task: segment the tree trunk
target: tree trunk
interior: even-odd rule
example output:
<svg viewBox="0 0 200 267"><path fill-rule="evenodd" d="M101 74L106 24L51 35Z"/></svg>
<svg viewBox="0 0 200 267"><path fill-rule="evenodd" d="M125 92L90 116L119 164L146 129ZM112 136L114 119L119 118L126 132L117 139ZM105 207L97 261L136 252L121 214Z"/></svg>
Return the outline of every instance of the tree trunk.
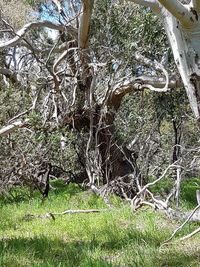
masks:
<svg viewBox="0 0 200 267"><path fill-rule="evenodd" d="M80 158L85 161L84 164L88 174L90 183L92 184L98 182L101 184L112 184L113 189L118 195L122 196L121 187L128 197L133 197L137 191L137 180L140 184L144 181L140 178L140 174L136 163L137 155L134 151L129 150L126 146L122 146L121 142L116 137L113 123L115 118L114 111L112 114L107 105L107 112L102 116L103 112L102 111L105 107L97 105L91 119L90 111L78 110L65 117L65 123L79 131L85 130L86 132L90 131L91 120L93 124L92 141L89 149L91 153L86 153ZM81 151L87 151L86 147ZM91 166L87 166L88 163ZM88 159L87 157L92 157Z"/></svg>
<svg viewBox="0 0 200 267"><path fill-rule="evenodd" d="M165 17L164 21L165 28L173 53L175 61L185 87L190 104L196 119L199 127L200 127L200 45L199 47L200 39L200 30L199 32L200 27L198 22L198 26L189 28L184 27L167 11L165 11Z"/></svg>

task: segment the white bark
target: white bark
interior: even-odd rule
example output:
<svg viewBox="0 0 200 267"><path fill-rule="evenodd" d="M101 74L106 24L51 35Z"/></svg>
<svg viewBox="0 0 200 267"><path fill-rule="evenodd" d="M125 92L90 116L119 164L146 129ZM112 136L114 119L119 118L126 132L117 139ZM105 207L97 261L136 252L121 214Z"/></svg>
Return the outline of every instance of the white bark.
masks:
<svg viewBox="0 0 200 267"><path fill-rule="evenodd" d="M22 120L14 122L11 124L2 128L1 130L0 128L0 136L5 136L15 131L16 129L26 127L26 126L29 121L29 119L27 119L23 121Z"/></svg>
<svg viewBox="0 0 200 267"><path fill-rule="evenodd" d="M29 30L35 27L47 27L52 29L64 31L67 29L70 34L77 38L77 30L75 29L71 26L57 25L51 22L47 21L44 21L40 22L35 22L26 24L24 27L17 32L15 37L8 41L1 41L0 44L0 51L4 49L9 47L16 46L21 40Z"/></svg>
<svg viewBox="0 0 200 267"><path fill-rule="evenodd" d="M157 76L138 76L140 77L126 78L126 77L114 85L113 90L113 94L118 95L124 95L130 92L143 90L145 89L149 89L154 88L153 90L155 91L155 87L160 92L162 92L165 87L166 82L164 78L160 77L159 79ZM169 77L169 81L168 86L169 89L178 88L182 87L183 85L182 81L173 77Z"/></svg>
<svg viewBox="0 0 200 267"><path fill-rule="evenodd" d="M165 13L164 22L165 29L171 46L176 64L183 81L184 85L191 107L196 118L198 121L200 118L200 109L199 105L200 95L199 81L198 80L200 76L200 71L199 67L200 61L200 46L196 44L200 42L200 32L196 32L196 28L187 29L183 28L171 14L166 11ZM200 25L198 22L198 27L200 30Z"/></svg>
<svg viewBox="0 0 200 267"><path fill-rule="evenodd" d="M180 2L177 0L158 0L159 3L164 7L177 19L183 24L186 25L190 25L191 23L192 25L191 16L193 20L194 14L190 12L188 6L184 5Z"/></svg>
<svg viewBox="0 0 200 267"><path fill-rule="evenodd" d="M163 22L171 47L177 67L181 76L191 107L200 128L200 44L200 20L199 18L200 12L199 8L200 4L200 0L193 1L188 5L183 5L180 1L176 0L156 0L160 5L160 9L153 10ZM138 4L145 5L143 0L130 0L133 2ZM151 0L149 6L151 8ZM149 1L145 1L147 4Z"/></svg>

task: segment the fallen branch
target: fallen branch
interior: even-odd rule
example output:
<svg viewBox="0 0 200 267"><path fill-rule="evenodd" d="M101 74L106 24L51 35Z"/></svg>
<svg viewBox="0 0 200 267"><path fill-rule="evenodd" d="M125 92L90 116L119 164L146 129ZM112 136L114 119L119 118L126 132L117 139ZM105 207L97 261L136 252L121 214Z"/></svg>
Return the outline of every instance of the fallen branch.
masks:
<svg viewBox="0 0 200 267"><path fill-rule="evenodd" d="M181 241L182 241L189 238L193 236L199 232L200 232L200 227L196 229L196 230L189 234L185 236L184 236L181 238L177 240L176 241L176 242Z"/></svg>
<svg viewBox="0 0 200 267"><path fill-rule="evenodd" d="M31 220L37 218L45 219L46 218L53 218L51 219L55 220L55 215L64 215L68 214L83 213L97 213L109 211L108 209L101 210L95 209L89 209L87 210L68 210L58 213L47 213L44 215L38 215L26 214L23 218L23 220Z"/></svg>
<svg viewBox="0 0 200 267"><path fill-rule="evenodd" d="M107 209L105 210L91 209L87 210L67 210L63 212L59 213L50 213L48 214L55 215L62 215L74 213L96 213L108 211Z"/></svg>
<svg viewBox="0 0 200 267"><path fill-rule="evenodd" d="M191 233L180 238L172 242L165 242L161 244L161 247L165 245L175 244L176 243L180 241L186 240L186 239L190 238L196 234L200 232L200 227L198 228Z"/></svg>
<svg viewBox="0 0 200 267"><path fill-rule="evenodd" d="M162 245L163 247L163 245L167 245L171 243L173 243L168 241L171 241L178 231L182 229L188 221L192 220L191 219L198 209L200 209L200 203L190 214L187 218L173 233L170 238L163 242ZM190 234L186 236L179 239L177 240L180 241L190 237L191 236L192 236L200 231L200 228L199 228ZM199 190L197 190L197 195L199 194Z"/></svg>

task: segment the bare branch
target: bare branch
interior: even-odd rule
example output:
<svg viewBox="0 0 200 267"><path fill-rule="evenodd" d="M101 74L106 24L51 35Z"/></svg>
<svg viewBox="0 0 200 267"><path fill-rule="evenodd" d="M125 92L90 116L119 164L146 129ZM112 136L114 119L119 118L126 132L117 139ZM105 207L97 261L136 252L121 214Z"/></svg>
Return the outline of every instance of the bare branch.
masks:
<svg viewBox="0 0 200 267"><path fill-rule="evenodd" d="M138 205L138 201L140 201L140 197L141 195L146 193L147 192L149 193L154 201L155 202L160 205L163 207L161 208L167 208L167 202L159 201L156 200L151 192L147 190L150 187L154 185L163 179L167 173L170 168L178 167L176 165L172 164L168 166L160 177L154 181L147 184L138 192L132 200L131 202L131 206L134 211L136 209Z"/></svg>
<svg viewBox="0 0 200 267"><path fill-rule="evenodd" d="M113 89L112 98L116 98L116 102L118 97L119 101L125 94L132 92L138 91L142 91L145 89L151 89L155 90L156 87L159 92L162 92L162 89L165 88L166 82L164 78L155 76L139 76L141 77L126 78L128 77L123 78L117 83L114 85ZM180 79L173 77L169 77L169 81L168 86L171 89L175 88L179 88L183 86L182 82Z"/></svg>
<svg viewBox="0 0 200 267"><path fill-rule="evenodd" d="M23 220L29 220L37 218L45 219L48 218L53 218L51 219L55 220L55 215L64 215L68 214L83 213L97 213L109 211L109 209L100 210L96 209L91 209L87 210L67 210L63 212L57 213L47 213L44 215L38 215L26 214L23 218Z"/></svg>
<svg viewBox="0 0 200 267"><path fill-rule="evenodd" d="M191 12L189 11L188 6L182 4L180 1L176 0L158 0L159 3L163 6L177 19L183 24L186 25L190 25L194 22L193 21L196 21L195 15ZM192 17L192 20L191 19Z"/></svg>
<svg viewBox="0 0 200 267"><path fill-rule="evenodd" d="M29 30L35 27L46 27L57 30L64 31L67 29L70 34L74 37L77 38L77 30L75 29L71 26L57 25L51 22L47 21L43 21L41 22L35 22L26 24L24 27L17 32L15 37L12 39L8 41L2 41L0 44L0 50L13 46L16 46L19 42Z"/></svg>
<svg viewBox="0 0 200 267"><path fill-rule="evenodd" d="M190 220L195 213L200 207L200 205L198 205L191 213L188 217L183 223L183 224L180 225L173 233L170 238L163 242L162 245L166 245L170 243L168 242L171 241L178 231L182 229L187 222L190 221Z"/></svg>
<svg viewBox="0 0 200 267"><path fill-rule="evenodd" d="M55 62L53 66L53 72L56 76L57 72L57 68L60 63L67 57L70 51L73 51L77 49L76 46L75 48L71 48L67 49L66 47L67 50L63 52L60 56Z"/></svg>
<svg viewBox="0 0 200 267"><path fill-rule="evenodd" d="M2 128L1 130L0 128L0 136L4 136L9 134L16 130L16 129L26 127L26 126L29 121L29 119L25 119L27 120L22 120L14 122L11 124L7 126Z"/></svg>
<svg viewBox="0 0 200 267"><path fill-rule="evenodd" d="M89 33L90 20L92 11L93 1L94 0L82 0L83 4L83 9L82 14L80 20L80 25L78 35L78 40L79 48L85 49L88 47Z"/></svg>
<svg viewBox="0 0 200 267"><path fill-rule="evenodd" d="M196 229L196 230L189 234L185 236L184 236L181 238L177 240L176 241L176 242L185 240L186 239L190 238L196 234L200 232L200 227Z"/></svg>
<svg viewBox="0 0 200 267"><path fill-rule="evenodd" d="M147 88L153 91L164 92L168 91L169 90L168 85L169 87L169 76L167 71L162 64L158 62L155 60L153 61L145 57L139 53L138 52L134 54L136 55L135 56L136 60L143 64L153 68L154 69L158 71L162 71L164 74L166 78L166 83L164 87L162 88L161 89L154 86L147 84L145 84L141 87L146 88Z"/></svg>

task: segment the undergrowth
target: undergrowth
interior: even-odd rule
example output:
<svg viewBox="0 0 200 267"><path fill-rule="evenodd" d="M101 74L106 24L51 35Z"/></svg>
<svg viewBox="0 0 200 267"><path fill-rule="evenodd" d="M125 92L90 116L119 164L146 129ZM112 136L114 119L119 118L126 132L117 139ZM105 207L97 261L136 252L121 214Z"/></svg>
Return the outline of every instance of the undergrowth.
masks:
<svg viewBox="0 0 200 267"><path fill-rule="evenodd" d="M150 266L154 267L159 266L200 266L200 258L199 235L195 236L189 240L160 248L160 244L170 236L173 230L181 223L165 218L163 214L154 211L148 208L144 208L134 213L130 209L130 205L114 197L111 199L115 207L111 210L96 214L95 213L85 214L72 214L56 216L56 220L37 218L32 219L26 214L39 215L43 215L48 212L60 212L69 209L103 209L107 208L103 200L92 193L83 191L76 185L65 185L59 181L55 181L51 184L54 189L50 192L49 198L43 201L36 192L31 201L23 189L15 189L10 199L0 199L0 266L12 267L23 266L117 266ZM188 223L177 237L187 234L195 229L197 225L193 223Z"/></svg>

